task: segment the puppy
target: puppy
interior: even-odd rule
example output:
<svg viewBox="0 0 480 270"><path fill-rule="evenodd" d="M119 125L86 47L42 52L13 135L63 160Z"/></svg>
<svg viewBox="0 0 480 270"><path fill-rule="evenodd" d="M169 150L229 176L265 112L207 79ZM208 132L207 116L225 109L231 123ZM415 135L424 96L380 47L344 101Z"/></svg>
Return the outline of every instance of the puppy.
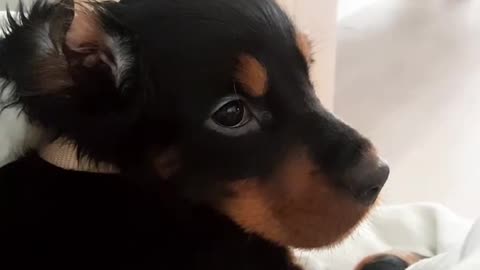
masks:
<svg viewBox="0 0 480 270"><path fill-rule="evenodd" d="M1 230L2 264L15 263L16 267L30 265L69 268L96 265L109 268L128 265L134 269L263 269L287 270L299 269L291 258L288 247L309 248L327 247L344 239L368 213L388 177L389 170L369 141L325 110L317 98L309 76L310 44L273 0L124 0L120 2L37 1L27 12L21 7L17 20L10 15L0 54L1 74L9 86L12 104L19 107L29 120L58 139L39 154L30 154L0 170Z"/></svg>

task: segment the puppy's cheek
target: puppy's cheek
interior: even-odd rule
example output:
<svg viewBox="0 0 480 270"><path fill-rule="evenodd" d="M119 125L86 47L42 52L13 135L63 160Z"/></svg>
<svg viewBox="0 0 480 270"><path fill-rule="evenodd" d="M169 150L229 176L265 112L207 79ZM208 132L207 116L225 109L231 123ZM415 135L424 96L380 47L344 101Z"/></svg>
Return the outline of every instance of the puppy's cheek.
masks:
<svg viewBox="0 0 480 270"><path fill-rule="evenodd" d="M291 246L301 248L317 248L331 245L344 239L356 226L368 212L368 208L361 205L335 188L326 177L319 173L317 169L304 151L295 151L282 163L268 179L254 178L237 181L230 186L231 196L224 200L220 209L247 232L254 233L283 246Z"/></svg>
<svg viewBox="0 0 480 270"><path fill-rule="evenodd" d="M427 257L411 252L404 252L392 251L392 252L374 255L366 258L356 266L355 270L404 270L421 260L425 259Z"/></svg>
<svg viewBox="0 0 480 270"><path fill-rule="evenodd" d="M176 173L180 170L181 166L181 156L179 150L175 148L171 148L157 155L154 159L154 168L156 173L163 179L168 179L172 177Z"/></svg>

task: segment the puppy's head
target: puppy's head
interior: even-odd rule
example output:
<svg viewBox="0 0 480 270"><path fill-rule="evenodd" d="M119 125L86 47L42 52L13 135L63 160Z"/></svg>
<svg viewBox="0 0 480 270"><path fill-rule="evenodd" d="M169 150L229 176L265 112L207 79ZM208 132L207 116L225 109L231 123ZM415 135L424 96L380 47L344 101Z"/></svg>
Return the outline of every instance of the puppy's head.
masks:
<svg viewBox="0 0 480 270"><path fill-rule="evenodd" d="M378 157L370 142L324 109L317 98L309 77L310 45L305 37L298 33L283 11L272 0L211 0L201 1L126 0L119 3L109 2L96 3L65 1L58 3L37 2L30 13L19 21L11 20L11 29L4 43L2 58L4 73L17 87L16 96L30 117L57 133L76 142L84 154L98 160L112 162L124 170L145 163L158 175L158 181L169 181L191 202L210 205L230 218L245 230L282 245L311 248L333 244L348 234L364 216L375 201L388 176L388 168Z"/></svg>

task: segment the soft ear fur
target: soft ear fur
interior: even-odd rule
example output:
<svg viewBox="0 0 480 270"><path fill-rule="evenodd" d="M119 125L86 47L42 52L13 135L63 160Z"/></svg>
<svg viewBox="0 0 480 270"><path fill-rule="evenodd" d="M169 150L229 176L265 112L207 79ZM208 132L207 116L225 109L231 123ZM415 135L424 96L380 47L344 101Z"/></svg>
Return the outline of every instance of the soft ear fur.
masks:
<svg viewBox="0 0 480 270"><path fill-rule="evenodd" d="M116 88L120 88L123 81L133 63L128 36L121 36L120 33L107 33L107 30L103 28L105 22L101 20L113 19L104 13L102 8L94 9L87 3L86 5L79 3L75 9L75 12L71 26L67 33L65 41L65 48L72 63L74 58L77 57L75 64L86 70L92 70L88 73L103 71L107 77L110 75ZM122 30L121 35L125 34L122 28L117 30Z"/></svg>
<svg viewBox="0 0 480 270"><path fill-rule="evenodd" d="M45 87L44 91L62 92L63 88L73 88L78 91L85 91L93 89L112 90L120 88L125 75L132 64L131 53L128 48L127 37L121 37L116 33L107 33L104 23L112 23L113 18L109 18L99 2L64 0L55 5L51 20L48 22L49 28L49 38L52 42L49 49L37 64L39 84Z"/></svg>
<svg viewBox="0 0 480 270"><path fill-rule="evenodd" d="M95 157L104 160L108 160L120 143L128 140L127 130L133 130L133 123L138 114L139 106L128 106L137 101L136 93L124 90L132 84L134 62L131 35L116 19L107 12L108 5L119 5L114 1L106 1L84 0L80 1L66 0L49 1L45 0L37 0L28 11L20 5L18 16L14 17L9 11L7 16L8 24L4 30L5 36L0 45L0 75L12 88L12 103L20 105L31 120L46 128L51 133L68 138L89 149L96 149Z"/></svg>
<svg viewBox="0 0 480 270"><path fill-rule="evenodd" d="M128 70L134 65L129 40L129 36L120 25L115 25L115 19L107 14L104 7L115 2L109 2L62 0L54 2L44 0L36 1L27 13L21 4L17 19L8 11L8 23L2 48L2 70L6 78L17 83L18 97L52 95L85 96L90 97L110 91L111 94L118 94L118 90L126 80Z"/></svg>

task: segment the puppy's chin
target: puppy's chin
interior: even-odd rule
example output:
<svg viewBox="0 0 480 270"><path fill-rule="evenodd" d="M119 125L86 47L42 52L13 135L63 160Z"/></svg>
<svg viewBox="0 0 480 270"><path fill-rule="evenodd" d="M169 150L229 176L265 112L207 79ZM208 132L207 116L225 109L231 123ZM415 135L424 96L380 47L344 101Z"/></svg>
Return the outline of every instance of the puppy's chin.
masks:
<svg viewBox="0 0 480 270"><path fill-rule="evenodd" d="M232 195L223 202L221 210L247 232L257 234L280 245L306 249L319 248L332 245L344 239L353 231L369 211L370 207L357 201L346 193L332 185L330 180L320 174L313 172L312 168L315 167L306 155L301 155L289 160L268 179L253 178L235 182L231 187Z"/></svg>
<svg viewBox="0 0 480 270"><path fill-rule="evenodd" d="M231 218L247 232L257 234L280 245L306 249L320 248L338 243L347 237L357 226L368 212L369 208L358 204L351 200L333 192L307 193L302 195L297 194L281 196L276 198L262 187L254 183L246 182L236 185L236 190L241 191L241 195L228 201L224 209L227 215Z"/></svg>

